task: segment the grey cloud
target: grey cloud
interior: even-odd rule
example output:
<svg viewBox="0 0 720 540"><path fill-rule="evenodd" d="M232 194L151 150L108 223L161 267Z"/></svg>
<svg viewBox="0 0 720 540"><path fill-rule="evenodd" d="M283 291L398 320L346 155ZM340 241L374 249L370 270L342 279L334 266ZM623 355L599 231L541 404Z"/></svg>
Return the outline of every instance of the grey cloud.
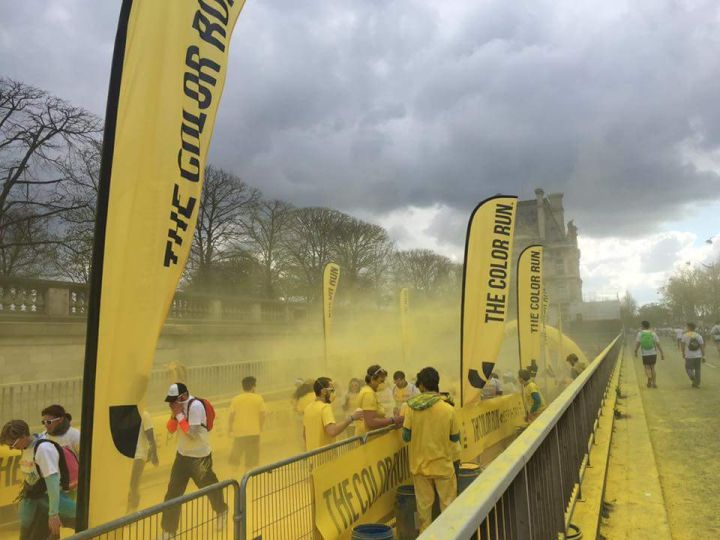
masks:
<svg viewBox="0 0 720 540"><path fill-rule="evenodd" d="M716 150L720 142L720 44L716 41L718 4L711 1L572 2L568 0L516 3L499 0L484 2L448 2L340 0L334 2L271 0L247 3L234 35L229 75L213 142L211 160L236 172L270 196L284 198L298 204L325 205L378 216L404 206L445 205L450 209L427 227L440 240L462 244L465 218L477 201L498 192L532 195L533 186L566 193L567 218L575 218L582 233L593 235L642 235L683 214L693 201L718 200L718 176L689 164L682 150L689 144L702 153ZM51 25L46 14L56 2L6 3L0 10L0 72L44 87L101 113L119 3L68 1L72 24Z"/></svg>
<svg viewBox="0 0 720 540"><path fill-rule="evenodd" d="M642 271L647 273L660 272L666 272L672 265L676 261L678 253L683 246L682 242L677 237L669 237L660 241L652 247L651 251L642 256Z"/></svg>

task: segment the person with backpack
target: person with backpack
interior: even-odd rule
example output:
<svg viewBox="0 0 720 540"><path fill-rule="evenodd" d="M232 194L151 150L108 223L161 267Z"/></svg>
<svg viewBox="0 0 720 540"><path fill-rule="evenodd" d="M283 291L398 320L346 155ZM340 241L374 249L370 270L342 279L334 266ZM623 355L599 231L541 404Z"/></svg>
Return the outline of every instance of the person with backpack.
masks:
<svg viewBox="0 0 720 540"><path fill-rule="evenodd" d="M42 418L41 422L45 428L45 432L41 434L41 437L51 440L57 443L62 447L70 448L73 452L77 460L80 454L80 431L71 426L72 417L61 405L55 404L47 407L41 411Z"/></svg>
<svg viewBox="0 0 720 540"><path fill-rule="evenodd" d="M218 479L213 469L212 453L209 441L209 432L214 428L215 412L209 401L191 396L185 384L179 382L171 385L165 399L171 409L171 415L167 423L168 432L177 434L177 453L171 471L169 483L164 500L167 501L183 495L191 478L199 489L217 483ZM174 506L163 513L161 523L164 538L173 538L177 531L180 515L180 506ZM208 495L213 509L217 515L219 528L224 524L228 508L221 491L214 491Z"/></svg>
<svg viewBox="0 0 720 540"><path fill-rule="evenodd" d="M650 323L647 321L641 321L641 329L636 336L634 354L637 359L638 354L638 350L641 350L642 361L647 377L647 388L657 388L655 367L658 351L664 361L664 352L660 344L660 341L656 333L650 329Z"/></svg>
<svg viewBox="0 0 720 540"><path fill-rule="evenodd" d="M66 454L71 450L65 450L55 442L31 434L28 424L22 420L12 420L5 424L0 432L0 444L22 452L20 460L20 469L24 476L22 490L18 498L18 514L20 525L20 540L48 540L48 538L59 538L61 526L74 528L75 524L76 503L68 494L71 484L77 484L77 467L71 472L66 461Z"/></svg>
<svg viewBox="0 0 720 540"><path fill-rule="evenodd" d="M705 356L705 345L702 336L696 332L696 327L694 323L688 322L686 326L687 330L684 334L681 343L682 354L685 360L686 371L692 383L692 388L699 388L701 380L701 364Z"/></svg>

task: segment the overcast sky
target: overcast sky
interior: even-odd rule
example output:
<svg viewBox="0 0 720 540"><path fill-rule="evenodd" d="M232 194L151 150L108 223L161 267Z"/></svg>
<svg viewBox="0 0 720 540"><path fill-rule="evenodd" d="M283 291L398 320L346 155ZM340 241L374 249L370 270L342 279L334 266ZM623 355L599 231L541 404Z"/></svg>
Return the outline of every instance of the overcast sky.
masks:
<svg viewBox="0 0 720 540"><path fill-rule="evenodd" d="M371 0L248 0L235 29L227 82L211 150L211 161L235 172L270 196L298 204L331 206L385 225L400 247L428 247L461 260L467 216L476 201L499 192L531 198L535 187L566 193L566 215L579 226L586 297L606 297L628 289L642 302L657 300L656 290L673 268L717 256L720 249L704 241L720 232L720 38L720 4L715 0L590 0L466 1ZM0 3L0 74L38 86L99 114L103 114L119 0L35 0Z"/></svg>

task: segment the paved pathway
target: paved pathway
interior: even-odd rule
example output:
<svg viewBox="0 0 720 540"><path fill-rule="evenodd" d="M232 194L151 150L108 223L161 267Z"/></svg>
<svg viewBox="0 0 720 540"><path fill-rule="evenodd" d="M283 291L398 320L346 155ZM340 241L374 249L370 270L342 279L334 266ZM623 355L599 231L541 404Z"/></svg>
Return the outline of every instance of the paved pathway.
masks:
<svg viewBox="0 0 720 540"><path fill-rule="evenodd" d="M644 387L646 379L640 360L633 361L644 406L651 439L656 459L672 537L676 539L720 539L720 359L714 347L708 348L707 363L703 364L701 389L692 388L679 352L669 340L664 340L665 360L658 360L657 390Z"/></svg>

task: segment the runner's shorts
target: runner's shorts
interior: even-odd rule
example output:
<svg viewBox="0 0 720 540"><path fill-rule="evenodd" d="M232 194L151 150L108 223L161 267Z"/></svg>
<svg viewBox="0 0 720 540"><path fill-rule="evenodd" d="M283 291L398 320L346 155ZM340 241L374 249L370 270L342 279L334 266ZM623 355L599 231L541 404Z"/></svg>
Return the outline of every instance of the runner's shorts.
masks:
<svg viewBox="0 0 720 540"><path fill-rule="evenodd" d="M642 358L643 364L647 366L652 366L656 364L657 358L657 354L652 354L654 355L643 355Z"/></svg>

